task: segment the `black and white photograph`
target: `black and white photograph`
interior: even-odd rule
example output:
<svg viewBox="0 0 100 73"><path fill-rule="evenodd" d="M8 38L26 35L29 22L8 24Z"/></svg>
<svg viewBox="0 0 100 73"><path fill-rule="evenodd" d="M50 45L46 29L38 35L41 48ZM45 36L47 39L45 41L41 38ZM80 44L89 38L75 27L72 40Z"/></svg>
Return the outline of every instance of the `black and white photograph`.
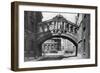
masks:
<svg viewBox="0 0 100 73"><path fill-rule="evenodd" d="M57 60L61 61L59 60L76 59L89 59L90 57L90 24L90 19L91 15L90 14L80 13L71 13L63 12L65 13L57 12L52 12L34 11L24 11L24 60L25 62L30 61L44 61Z"/></svg>
<svg viewBox="0 0 100 73"><path fill-rule="evenodd" d="M13 3L12 4L12 31L12 49L11 51L12 55L11 60L12 60L11 64L12 66L12 70L18 71L19 70L34 70L53 69L65 68L84 67L97 66L97 7L93 6L72 5L62 4L55 4L43 3L19 2L15 2Z"/></svg>

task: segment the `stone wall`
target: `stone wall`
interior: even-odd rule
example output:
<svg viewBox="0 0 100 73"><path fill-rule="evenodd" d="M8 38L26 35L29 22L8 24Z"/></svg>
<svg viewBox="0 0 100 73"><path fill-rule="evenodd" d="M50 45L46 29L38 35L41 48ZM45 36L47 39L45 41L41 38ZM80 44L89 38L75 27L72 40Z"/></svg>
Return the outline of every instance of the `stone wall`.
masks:
<svg viewBox="0 0 100 73"><path fill-rule="evenodd" d="M78 41L79 39L78 46L78 55L81 55L82 58L89 58L90 56L90 14L79 14L78 18L79 16L79 18L77 22L77 25L79 25L78 34Z"/></svg>
<svg viewBox="0 0 100 73"><path fill-rule="evenodd" d="M38 24L38 23L42 21L42 13L40 12L26 11L24 13L24 41L25 47L24 45L25 55L26 57L30 57L33 56L31 57L35 56L39 56L41 54L38 52L42 51L41 50L40 51L37 45L37 39L36 41L37 36Z"/></svg>

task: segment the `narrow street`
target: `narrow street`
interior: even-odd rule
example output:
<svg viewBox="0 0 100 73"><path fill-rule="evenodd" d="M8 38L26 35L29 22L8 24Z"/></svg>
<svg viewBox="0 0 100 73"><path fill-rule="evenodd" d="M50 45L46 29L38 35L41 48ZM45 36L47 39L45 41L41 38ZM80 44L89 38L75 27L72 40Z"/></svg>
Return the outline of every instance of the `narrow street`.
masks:
<svg viewBox="0 0 100 73"><path fill-rule="evenodd" d="M73 59L71 60L76 59L83 59L81 55L79 54L76 56L69 56L71 57L61 55L57 55L51 54L53 55L47 55L40 57L36 59L33 58L35 57L26 58L28 62L29 61L44 61L57 60L70 60Z"/></svg>

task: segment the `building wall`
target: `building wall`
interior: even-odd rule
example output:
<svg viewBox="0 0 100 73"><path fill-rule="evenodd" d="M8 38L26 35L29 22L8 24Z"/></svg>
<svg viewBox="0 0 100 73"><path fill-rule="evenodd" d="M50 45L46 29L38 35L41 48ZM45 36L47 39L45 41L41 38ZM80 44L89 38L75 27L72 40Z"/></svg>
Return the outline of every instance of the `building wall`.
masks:
<svg viewBox="0 0 100 73"><path fill-rule="evenodd" d="M90 56L90 15L88 14L79 14L78 18L79 16L79 18L77 22L77 25L79 25L78 34L78 40L79 38L78 47L78 55L79 55L83 58L89 58Z"/></svg>
<svg viewBox="0 0 100 73"><path fill-rule="evenodd" d="M89 58L90 56L90 14L87 14L84 16L83 25L84 23L83 28L83 47L84 45L83 50L83 54L85 58Z"/></svg>
<svg viewBox="0 0 100 73"><path fill-rule="evenodd" d="M42 51L45 53L57 53L61 48L61 39L52 38L50 39L45 41L42 45Z"/></svg>
<svg viewBox="0 0 100 73"><path fill-rule="evenodd" d="M42 16L41 12L25 11L24 14L24 24L25 22L24 27L24 39L25 43L24 41L25 47L24 45L25 49L24 47L25 52L25 56L29 57L32 56L36 56L37 54L37 57L40 53L39 52L39 48L37 46L37 42L36 44L37 39L36 41L37 35L38 23L42 21Z"/></svg>

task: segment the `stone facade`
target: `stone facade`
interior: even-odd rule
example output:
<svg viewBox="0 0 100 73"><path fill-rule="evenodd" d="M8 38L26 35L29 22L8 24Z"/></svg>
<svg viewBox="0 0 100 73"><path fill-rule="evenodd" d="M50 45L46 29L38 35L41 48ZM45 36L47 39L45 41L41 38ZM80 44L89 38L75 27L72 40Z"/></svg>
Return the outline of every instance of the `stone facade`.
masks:
<svg viewBox="0 0 100 73"><path fill-rule="evenodd" d="M37 56L41 55L41 52L40 54L41 50L40 51L37 45L37 40L36 39L38 35L37 36L38 28L38 23L42 21L42 13L40 12L26 11L24 13L24 24L25 22L24 27L24 43L25 47L24 45L25 55L27 57L32 57L30 56L34 57L32 56Z"/></svg>
<svg viewBox="0 0 100 73"><path fill-rule="evenodd" d="M78 43L78 54L81 55L82 58L89 58L90 56L90 14L78 14L77 26L78 25L79 26L78 33L78 38L79 42Z"/></svg>

